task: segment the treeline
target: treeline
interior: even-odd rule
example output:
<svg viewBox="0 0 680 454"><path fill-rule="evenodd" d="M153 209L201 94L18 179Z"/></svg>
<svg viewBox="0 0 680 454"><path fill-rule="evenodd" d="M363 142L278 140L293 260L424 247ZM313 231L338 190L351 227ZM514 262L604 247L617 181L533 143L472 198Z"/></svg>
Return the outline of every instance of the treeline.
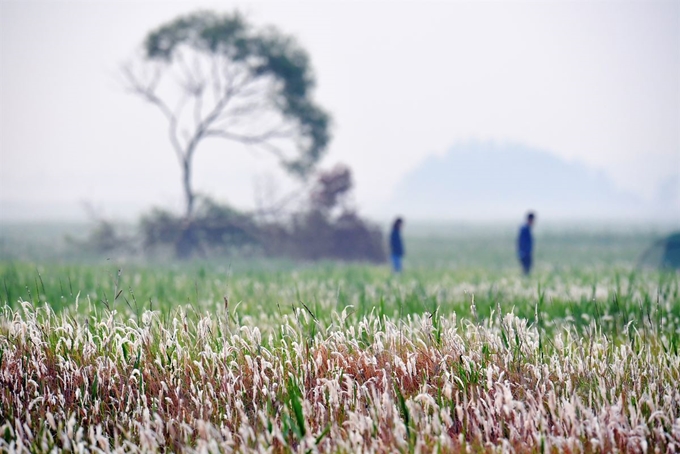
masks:
<svg viewBox="0 0 680 454"><path fill-rule="evenodd" d="M284 257L306 260L336 260L382 262L386 257L383 233L378 226L362 218L348 201L352 186L351 170L345 166L337 166L331 170L319 173L311 187L294 210L267 216L239 211L206 197L200 198L193 214L188 218L164 209L155 208L141 217L133 233L124 233L111 221L99 219L87 238L72 244L91 252L101 254L140 255L183 259L237 254L251 256Z"/></svg>

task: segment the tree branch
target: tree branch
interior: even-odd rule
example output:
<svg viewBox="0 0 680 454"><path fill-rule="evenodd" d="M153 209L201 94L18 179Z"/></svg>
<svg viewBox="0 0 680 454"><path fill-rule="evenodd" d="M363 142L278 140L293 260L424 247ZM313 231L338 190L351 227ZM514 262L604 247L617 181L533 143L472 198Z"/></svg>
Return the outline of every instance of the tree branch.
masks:
<svg viewBox="0 0 680 454"><path fill-rule="evenodd" d="M247 135L231 133L226 131L210 129L205 131L205 136L219 137L230 140L238 141L247 144L260 144L273 139L278 139L291 137L293 133L292 131L271 130L261 134L253 135Z"/></svg>
<svg viewBox="0 0 680 454"><path fill-rule="evenodd" d="M186 154L187 159L191 159L198 143L205 135L206 131L219 116L222 112L232 97L231 91L227 90L211 111L206 117L199 121L193 134L187 145Z"/></svg>
<svg viewBox="0 0 680 454"><path fill-rule="evenodd" d="M292 135L291 131L279 131L273 130L257 135L248 135L236 134L221 130L205 130L205 137L216 137L239 142L248 145L259 147L264 150L273 155L282 163L286 163L287 159L285 154L282 149L270 142L272 140L286 138L290 137Z"/></svg>
<svg viewBox="0 0 680 454"><path fill-rule="evenodd" d="M199 127L201 123L202 105L203 95L204 91L200 89L194 96L195 99L194 104L194 123L196 128L200 128Z"/></svg>
<svg viewBox="0 0 680 454"><path fill-rule="evenodd" d="M193 94L201 89L202 85L192 72L185 60L183 52L177 51L173 59L177 63L178 73L178 84L187 92Z"/></svg>
<svg viewBox="0 0 680 454"><path fill-rule="evenodd" d="M138 95L151 104L157 107L169 121L169 137L174 150L181 164L185 158L182 145L177 137L177 117L165 102L155 94L155 90L160 80L161 76L159 69L155 71L151 81L145 86L137 77L133 72L129 65L126 65L121 69L130 86L128 89L131 93Z"/></svg>
<svg viewBox="0 0 680 454"><path fill-rule="evenodd" d="M258 207L256 210L256 215L262 219L268 216L271 217L278 216L283 213L286 208L290 203L294 202L309 193L310 188L314 183L307 181L300 187L279 198L279 199L271 202L265 207L265 203L258 200Z"/></svg>

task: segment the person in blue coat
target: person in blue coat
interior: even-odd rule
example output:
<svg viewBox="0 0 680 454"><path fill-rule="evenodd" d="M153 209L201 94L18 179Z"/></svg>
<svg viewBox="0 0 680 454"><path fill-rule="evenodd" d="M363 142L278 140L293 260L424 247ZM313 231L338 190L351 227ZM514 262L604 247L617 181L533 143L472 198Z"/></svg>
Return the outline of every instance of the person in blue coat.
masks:
<svg viewBox="0 0 680 454"><path fill-rule="evenodd" d="M398 217L393 224L390 236L390 247L391 259L394 272L399 273L402 271L402 259L405 254L403 243L401 236L401 228L403 224L403 218Z"/></svg>
<svg viewBox="0 0 680 454"><path fill-rule="evenodd" d="M526 222L520 229L517 244L517 248L518 258L522 266L525 275L529 275L532 265L533 239L531 230L535 219L535 215L533 212L529 212L526 218Z"/></svg>

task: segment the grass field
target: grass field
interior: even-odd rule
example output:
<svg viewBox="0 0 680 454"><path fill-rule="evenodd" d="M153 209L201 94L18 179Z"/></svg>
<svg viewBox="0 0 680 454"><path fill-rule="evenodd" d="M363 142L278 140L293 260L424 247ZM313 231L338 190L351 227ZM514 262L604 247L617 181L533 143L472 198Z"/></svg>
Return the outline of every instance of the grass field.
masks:
<svg viewBox="0 0 680 454"><path fill-rule="evenodd" d="M537 239L537 270L530 278L521 277L513 261L511 234L479 231L445 238L434 232L407 239L409 257L405 274L393 277L385 266L293 263L282 261L228 259L179 265L114 259L90 259L87 263L8 256L0 264L2 311L0 315L0 450L35 452L58 450L114 451L431 452L678 452L680 445L680 276L676 273L635 268L635 260L653 238L653 233L547 233Z"/></svg>

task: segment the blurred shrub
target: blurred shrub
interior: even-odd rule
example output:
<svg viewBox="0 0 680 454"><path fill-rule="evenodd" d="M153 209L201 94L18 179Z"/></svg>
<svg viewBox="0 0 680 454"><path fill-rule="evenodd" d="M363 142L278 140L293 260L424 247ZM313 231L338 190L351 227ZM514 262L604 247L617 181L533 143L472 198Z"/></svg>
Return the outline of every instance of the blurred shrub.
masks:
<svg viewBox="0 0 680 454"><path fill-rule="evenodd" d="M333 169L319 173L314 186L311 192L311 204L315 209L329 211L339 206L343 206L350 191L353 185L351 171L347 166L341 165L336 165Z"/></svg>
<svg viewBox="0 0 680 454"><path fill-rule="evenodd" d="M65 240L67 244L74 246L81 251L87 254L110 254L114 253L127 254L134 252L135 248L135 239L131 236L121 233L118 228L113 222L101 219L97 219L95 225L84 239L75 238L67 234Z"/></svg>
<svg viewBox="0 0 680 454"><path fill-rule="evenodd" d="M148 255L172 256L182 259L198 256L218 256L236 253L244 255L264 255L274 257L290 257L308 260L333 259L337 260L383 262L386 257L380 228L362 219L350 205L349 197L353 182L350 169L344 166L337 166L331 170L319 173L307 196L308 203L288 216L267 222L257 222L252 214L244 213L205 197L199 199L193 216L189 219L166 210L156 208L141 217L139 224L138 250ZM120 236L111 222L100 221L86 242L91 250L102 253L121 251L133 252L132 239Z"/></svg>
<svg viewBox="0 0 680 454"><path fill-rule="evenodd" d="M142 244L145 250L148 251L162 245L170 245L175 243L179 237L182 227L182 221L180 217L169 212L155 207L150 213L142 216L139 226L142 238Z"/></svg>
<svg viewBox="0 0 680 454"><path fill-rule="evenodd" d="M258 228L251 216L240 212L207 198L203 198L197 207L195 215L189 220L167 211L156 208L150 213L142 217L140 224L140 229L144 250L148 253L168 248L172 248L178 258L187 258L195 254L204 255L216 255L259 245L259 233Z"/></svg>
<svg viewBox="0 0 680 454"><path fill-rule="evenodd" d="M638 262L638 266L643 266L664 269L673 269L680 270L680 232L674 232L667 236L656 241L643 253Z"/></svg>
<svg viewBox="0 0 680 454"><path fill-rule="evenodd" d="M360 261L383 262L386 257L383 245L383 237L380 228L360 218L356 212L349 205L348 198L353 185L350 168L339 165L331 170L319 173L310 194L310 207L305 212L294 214L290 231L291 251L294 257L313 260L324 259L334 259L350 261Z"/></svg>
<svg viewBox="0 0 680 454"><path fill-rule="evenodd" d="M334 231L334 247L333 256L343 260L365 260L375 262L382 262L386 260L386 254L384 248L383 235L380 227L367 222L363 220L354 212L345 212L340 215L336 221Z"/></svg>

